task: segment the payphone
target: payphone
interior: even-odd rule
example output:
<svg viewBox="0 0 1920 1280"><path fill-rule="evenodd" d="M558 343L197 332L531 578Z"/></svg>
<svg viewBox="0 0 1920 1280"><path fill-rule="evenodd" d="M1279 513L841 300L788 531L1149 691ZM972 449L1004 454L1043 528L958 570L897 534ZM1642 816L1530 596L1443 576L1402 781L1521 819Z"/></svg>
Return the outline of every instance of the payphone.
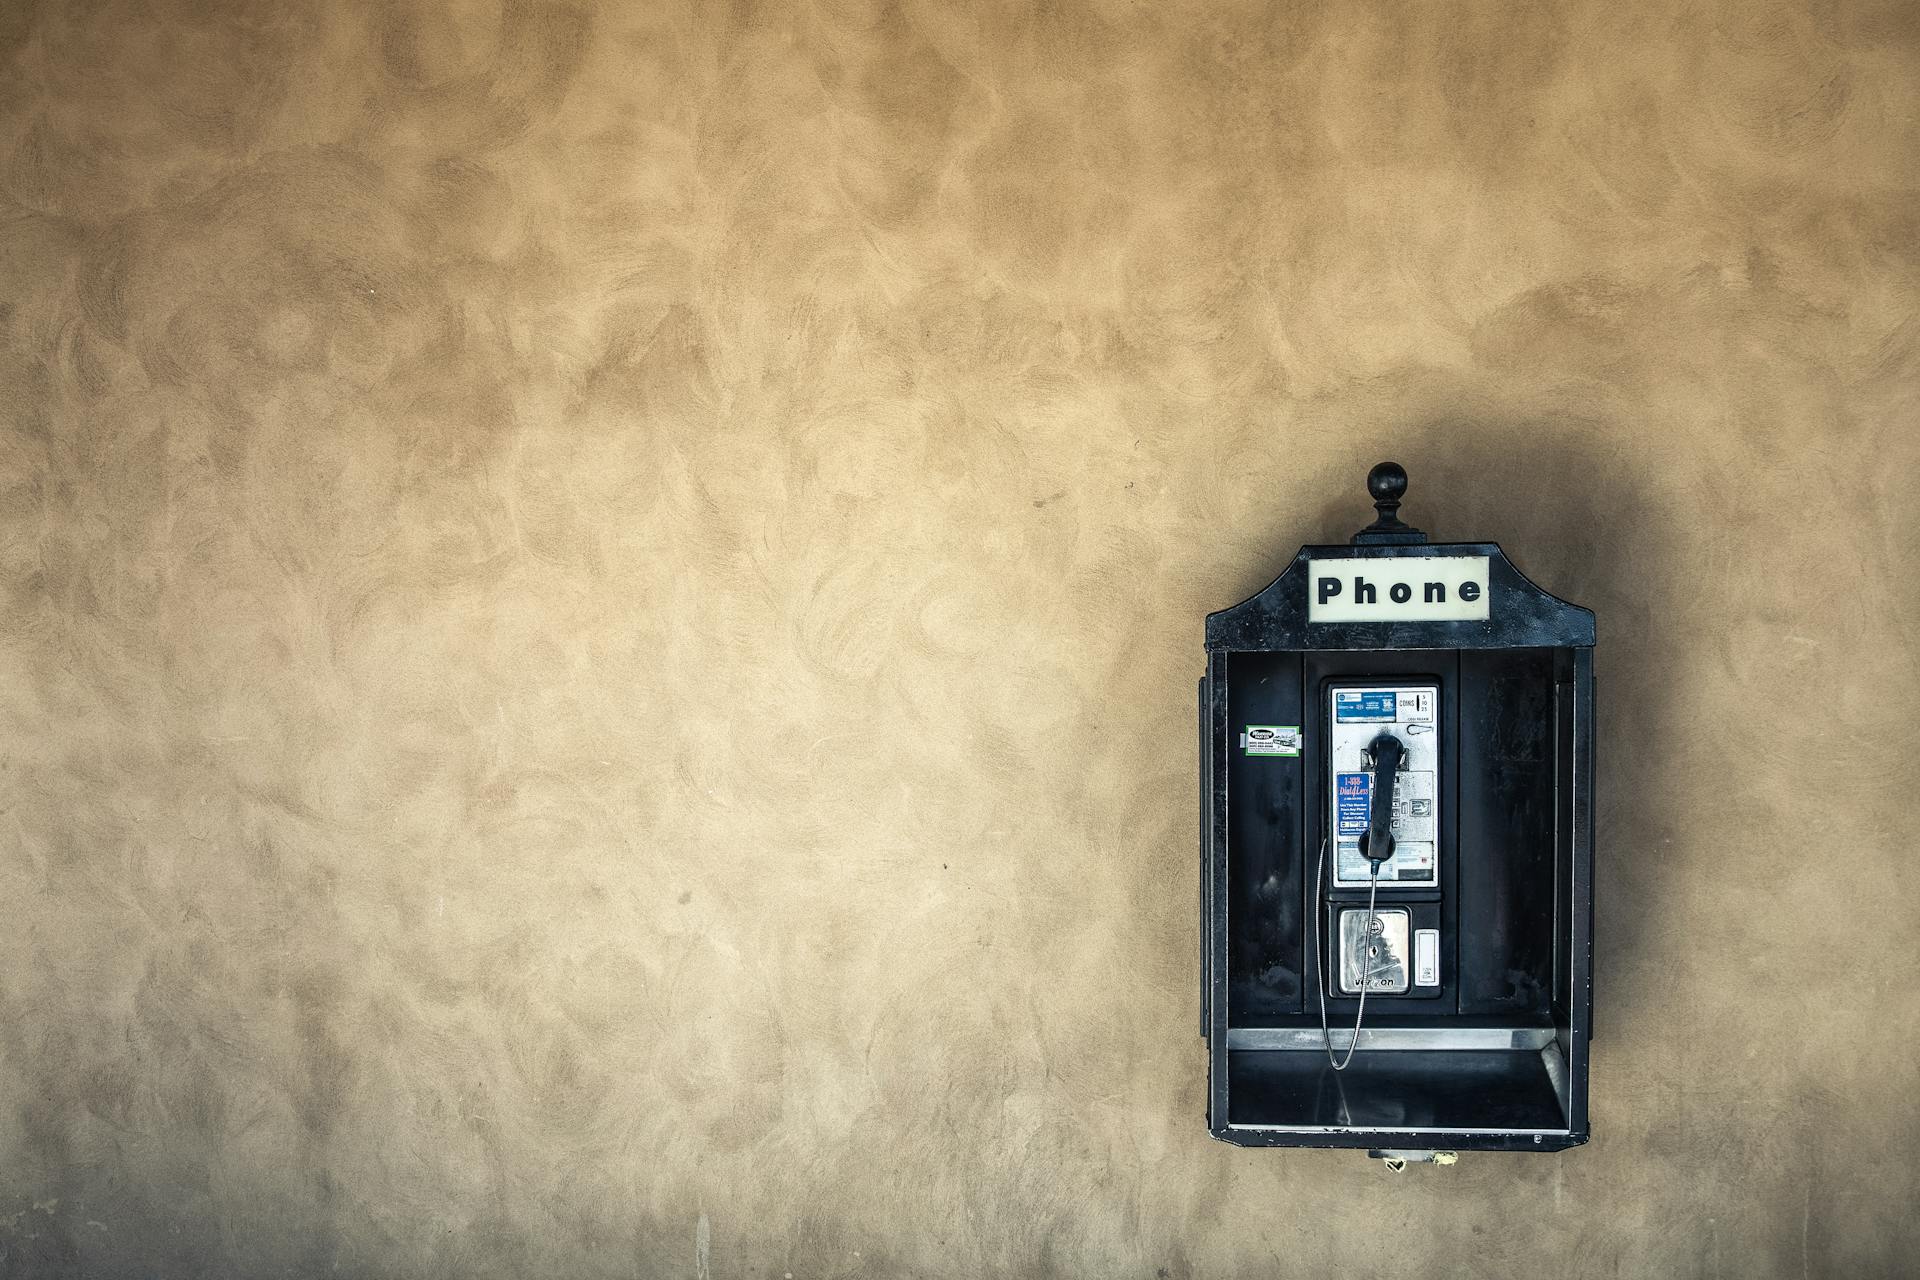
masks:
<svg viewBox="0 0 1920 1280"><path fill-rule="evenodd" d="M1385 462L1367 476L1377 518L1344 546L1304 546L1286 571L1257 596L1207 618L1207 672L1201 682L1202 1030L1209 1049L1209 1127L1218 1138L1245 1145L1360 1147L1398 1159L1458 1150L1558 1150L1585 1142L1592 989L1593 614L1535 587L1494 543L1436 543L1398 518L1407 474Z"/></svg>

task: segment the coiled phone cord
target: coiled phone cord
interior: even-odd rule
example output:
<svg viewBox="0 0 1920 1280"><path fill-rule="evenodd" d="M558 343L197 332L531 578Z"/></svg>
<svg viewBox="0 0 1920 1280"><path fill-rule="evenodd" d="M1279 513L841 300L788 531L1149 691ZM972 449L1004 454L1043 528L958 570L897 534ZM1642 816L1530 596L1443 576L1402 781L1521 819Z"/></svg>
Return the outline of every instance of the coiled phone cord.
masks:
<svg viewBox="0 0 1920 1280"><path fill-rule="evenodd" d="M1376 930L1379 926L1376 911L1379 863L1370 860L1370 885L1367 922L1367 948L1361 974L1361 990L1352 1037L1344 1058L1336 1060L1330 1033L1326 1003L1326 975L1322 974L1317 986L1323 1042L1329 1062L1335 1072L1344 1071L1350 1064L1358 1043L1373 966ZM1327 842L1323 836L1316 868L1316 902L1313 917L1314 942L1316 954L1323 962L1327 955L1322 944L1320 923L1325 904L1324 866Z"/></svg>

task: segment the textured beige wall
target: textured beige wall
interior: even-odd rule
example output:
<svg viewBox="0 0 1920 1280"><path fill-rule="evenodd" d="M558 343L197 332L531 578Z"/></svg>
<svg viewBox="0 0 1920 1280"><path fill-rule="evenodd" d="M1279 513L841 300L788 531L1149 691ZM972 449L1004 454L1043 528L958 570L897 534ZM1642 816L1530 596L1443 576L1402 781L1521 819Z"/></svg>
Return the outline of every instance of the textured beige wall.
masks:
<svg viewBox="0 0 1920 1280"><path fill-rule="evenodd" d="M35 1275L666 1276L1885 1275L1916 1264L1916 957L1920 317L1920 26L1911 3L1450 3L687 6L419 0L8 0L0 31L0 1273ZM1206 1137L1196 1007L1194 691L1203 615L1261 587L1302 541L1342 537L1363 520L1363 469L1389 455L1412 471L1409 518L1443 537L1500 539L1541 583L1599 612L1604 730L1593 1145L1557 1158L1483 1156L1395 1178L1355 1154L1240 1152Z"/></svg>

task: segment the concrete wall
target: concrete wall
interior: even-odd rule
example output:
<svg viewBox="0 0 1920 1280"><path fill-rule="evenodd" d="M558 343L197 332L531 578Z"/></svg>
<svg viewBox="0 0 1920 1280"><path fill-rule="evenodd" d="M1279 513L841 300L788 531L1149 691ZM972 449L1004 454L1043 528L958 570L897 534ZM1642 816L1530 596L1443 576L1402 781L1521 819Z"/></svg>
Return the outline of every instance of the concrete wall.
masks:
<svg viewBox="0 0 1920 1280"><path fill-rule="evenodd" d="M1433 3L582 5L563 0L14 0L0 9L0 1263L6 1275L676 1276L1887 1275L1913 1265L1918 1178L1916 751L1920 26L1909 3ZM1354 1154L1239 1152L1206 1137L1196 1007L1194 688L1204 615L1261 587L1302 542L1342 538L1367 517L1361 476L1386 455L1412 471L1408 518L1443 537L1501 539L1530 574L1601 617L1600 1019L1591 1146L1558 1158L1484 1156L1395 1177Z"/></svg>

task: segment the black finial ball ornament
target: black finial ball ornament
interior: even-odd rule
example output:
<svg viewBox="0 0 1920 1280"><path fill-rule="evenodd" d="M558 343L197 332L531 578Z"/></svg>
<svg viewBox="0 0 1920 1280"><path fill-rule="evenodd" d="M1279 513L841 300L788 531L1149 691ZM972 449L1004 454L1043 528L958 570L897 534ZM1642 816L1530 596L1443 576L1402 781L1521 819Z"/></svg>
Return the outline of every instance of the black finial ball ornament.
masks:
<svg viewBox="0 0 1920 1280"><path fill-rule="evenodd" d="M1398 463L1387 461L1378 464L1372 468L1367 477L1367 489L1377 504L1398 504L1405 494L1408 484L1407 471Z"/></svg>
<svg viewBox="0 0 1920 1280"><path fill-rule="evenodd" d="M1401 521L1397 515L1408 486L1407 472L1397 462L1385 461L1373 467L1367 477L1367 487L1376 509L1376 521L1355 535L1353 541L1357 544L1415 544L1427 542L1425 534Z"/></svg>

